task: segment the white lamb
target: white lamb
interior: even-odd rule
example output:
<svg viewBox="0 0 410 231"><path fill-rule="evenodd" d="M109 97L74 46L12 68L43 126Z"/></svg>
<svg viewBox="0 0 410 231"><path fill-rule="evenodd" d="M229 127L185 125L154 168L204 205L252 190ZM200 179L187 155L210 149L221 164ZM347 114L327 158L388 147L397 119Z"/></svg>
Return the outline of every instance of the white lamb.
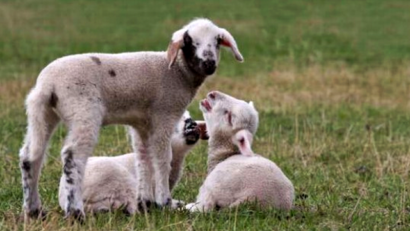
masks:
<svg viewBox="0 0 410 231"><path fill-rule="evenodd" d="M207 98L201 101L200 107L204 116L209 137L208 171L208 175L200 189L196 203L188 204L185 208L193 212L196 211L206 212L214 209L227 207L231 208L247 201L257 201L262 208L271 207L285 210L289 210L293 207L294 191L293 185L276 164L260 155L254 154L251 148L252 139L257 129L258 123L258 114L252 103L247 103L220 92L215 91L208 93Z"/></svg>
<svg viewBox="0 0 410 231"><path fill-rule="evenodd" d="M218 27L207 19L197 19L175 32L166 52L135 52L116 54L91 53L67 56L56 60L43 69L38 78L35 86L26 99L28 126L23 146L20 151L20 165L22 177L24 204L23 209L25 217L35 218L44 215L38 191L38 181L47 145L55 127L61 121L68 127L68 135L61 153L63 163L64 193L68 197L64 208L66 216L72 216L78 219L84 218L81 186L85 165L97 142L100 128L105 125L114 124L125 124L133 127L133 147L138 147L134 150L136 154L135 163L138 183L137 199L144 209L147 203L154 202L161 206L170 205L171 199L169 180L171 157L171 136L174 128L206 77L214 73L218 65L220 57L220 46L230 47L237 61L244 61L234 39L228 31ZM152 175L156 181L150 180Z"/></svg>
<svg viewBox="0 0 410 231"><path fill-rule="evenodd" d="M132 153L111 157L90 157L87 162L83 180L83 199L85 211L94 213L109 211L121 208L127 214L134 214L137 210L136 187L138 183L136 180L135 161L135 155ZM170 192L180 179L182 173L184 160L186 155L195 145L199 138L204 139L204 125L193 121L187 110L179 122L171 138L172 150L172 154L171 171L169 180ZM68 198L64 194L64 179L60 178L59 203L63 210ZM176 208L182 205L182 201L173 200L171 208Z"/></svg>

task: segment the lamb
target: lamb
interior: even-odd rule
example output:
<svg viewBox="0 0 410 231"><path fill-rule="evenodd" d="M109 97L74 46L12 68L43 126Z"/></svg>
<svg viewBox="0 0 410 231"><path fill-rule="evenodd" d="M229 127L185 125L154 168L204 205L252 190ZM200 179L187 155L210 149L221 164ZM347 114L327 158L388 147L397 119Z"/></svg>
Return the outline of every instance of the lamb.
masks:
<svg viewBox="0 0 410 231"><path fill-rule="evenodd" d="M122 208L125 213L131 215L137 211L136 194L136 185L139 183L135 180L136 176L134 157L136 156L132 153L122 155L113 157L89 157L87 163L85 170L82 188L83 188L83 200L85 211L95 213L109 211ZM170 192L180 179L186 154L195 146L199 138L206 139L204 132L204 124L192 120L188 111L186 111L174 131L171 139L172 149L172 154L171 171L169 181ZM67 200L64 189L64 179L60 178L59 203L63 210ZM174 208L180 207L183 203L173 199L171 207Z"/></svg>
<svg viewBox="0 0 410 231"><path fill-rule="evenodd" d="M97 141L100 128L105 125L116 124L124 124L132 127L135 158L138 203L145 209L148 202L154 202L159 206L168 206L171 201L169 182L171 155L171 136L174 128L198 90L207 77L214 73L218 65L220 57L220 46L229 47L238 61L242 62L243 58L232 35L226 30L217 26L207 19L196 19L174 33L166 52L135 52L116 54L88 53L68 56L55 60L42 70L34 87L26 98L26 106L28 125L24 143L20 151L20 167L22 175L23 194L24 200L23 211L25 219L43 216L43 211L38 189L38 181L47 145L55 127L61 120L69 130L61 152L63 167L64 190L67 198L64 208L66 217L73 217L80 220L86 217L83 210L82 192L81 188L85 165ZM151 175L155 177L155 181L149 180Z"/></svg>
<svg viewBox="0 0 410 231"><path fill-rule="evenodd" d="M276 164L260 155L254 154L251 148L252 141L258 125L258 114L252 103L247 103L220 92L215 91L208 93L206 99L201 101L200 108L203 113L206 122L206 126L209 136L208 174L200 189L197 198L197 202L186 205L186 209L192 212L207 212L211 210L226 207L231 208L247 201L257 201L261 208L265 208L272 207L284 210L289 210L293 207L294 191L294 187L290 181Z"/></svg>

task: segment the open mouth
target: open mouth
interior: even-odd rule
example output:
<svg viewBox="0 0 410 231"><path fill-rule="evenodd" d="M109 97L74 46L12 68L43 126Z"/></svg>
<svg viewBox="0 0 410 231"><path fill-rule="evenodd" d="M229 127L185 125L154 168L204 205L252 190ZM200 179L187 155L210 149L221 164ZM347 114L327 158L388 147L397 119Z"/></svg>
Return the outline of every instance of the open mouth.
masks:
<svg viewBox="0 0 410 231"><path fill-rule="evenodd" d="M204 107L209 113L212 109L212 108L208 100L206 99L205 99L201 101L201 106Z"/></svg>

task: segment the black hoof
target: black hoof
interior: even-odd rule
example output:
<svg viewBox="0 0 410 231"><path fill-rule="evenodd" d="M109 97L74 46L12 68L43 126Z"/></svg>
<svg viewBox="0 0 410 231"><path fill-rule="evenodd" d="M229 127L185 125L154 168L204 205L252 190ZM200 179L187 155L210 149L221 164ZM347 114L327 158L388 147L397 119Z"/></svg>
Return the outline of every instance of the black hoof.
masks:
<svg viewBox="0 0 410 231"><path fill-rule="evenodd" d="M172 199L170 198L169 197L166 201L166 203L162 205L157 203L156 202L156 207L161 208L167 207L171 207L172 203Z"/></svg>
<svg viewBox="0 0 410 231"><path fill-rule="evenodd" d="M41 209L36 209L29 211L27 214L29 218L34 219L41 219L43 221L45 220L47 216L47 212L45 210Z"/></svg>
<svg viewBox="0 0 410 231"><path fill-rule="evenodd" d="M141 213L142 211L145 212L149 212L150 208L156 203L153 203L149 200L138 200L138 209Z"/></svg>
<svg viewBox="0 0 410 231"><path fill-rule="evenodd" d="M122 209L123 214L128 217L130 217L134 215L135 211L129 208L125 207L126 208Z"/></svg>
<svg viewBox="0 0 410 231"><path fill-rule="evenodd" d="M78 222L82 224L84 224L85 218L85 214L79 209L75 209L70 211L65 215L64 219L73 221L73 220Z"/></svg>
<svg viewBox="0 0 410 231"><path fill-rule="evenodd" d="M172 199L171 198L167 198L167 200L165 204L165 206L171 206L172 204Z"/></svg>

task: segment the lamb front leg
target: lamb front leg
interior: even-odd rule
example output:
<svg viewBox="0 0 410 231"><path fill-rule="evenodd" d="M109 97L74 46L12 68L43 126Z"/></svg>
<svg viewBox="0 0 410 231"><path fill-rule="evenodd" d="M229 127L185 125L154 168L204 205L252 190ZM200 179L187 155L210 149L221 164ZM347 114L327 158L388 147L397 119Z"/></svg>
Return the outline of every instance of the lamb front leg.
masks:
<svg viewBox="0 0 410 231"><path fill-rule="evenodd" d="M131 135L132 145L134 150L135 156L135 165L136 179L138 183L137 190L137 197L138 209L140 212L144 211L148 211L148 207L156 200L153 193L152 170L152 163L151 158L152 154L149 152L148 139L145 135L141 136L135 128L129 126L129 134Z"/></svg>
<svg viewBox="0 0 410 231"><path fill-rule="evenodd" d="M160 207L167 206L171 205L172 201L171 196L169 184L169 180L171 169L171 163L172 157L171 144L170 139L165 138L157 141L157 145L151 148L155 151L152 154L155 183L155 200L156 204Z"/></svg>

